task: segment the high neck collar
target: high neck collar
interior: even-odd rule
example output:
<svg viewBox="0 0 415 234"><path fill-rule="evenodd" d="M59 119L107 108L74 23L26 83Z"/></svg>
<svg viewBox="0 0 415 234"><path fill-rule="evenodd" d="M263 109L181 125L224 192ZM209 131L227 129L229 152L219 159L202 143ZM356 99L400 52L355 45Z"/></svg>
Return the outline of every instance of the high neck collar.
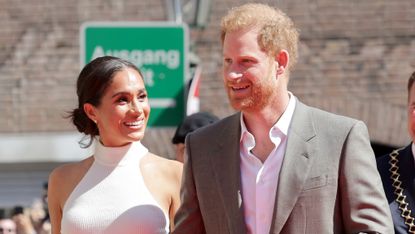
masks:
<svg viewBox="0 0 415 234"><path fill-rule="evenodd" d="M146 147L142 145L140 141L130 143L124 146L118 147L107 147L103 145L99 140L95 140L95 149L94 158L96 162L102 165L112 167L122 166L130 164L137 165L133 162L137 162L149 151Z"/></svg>

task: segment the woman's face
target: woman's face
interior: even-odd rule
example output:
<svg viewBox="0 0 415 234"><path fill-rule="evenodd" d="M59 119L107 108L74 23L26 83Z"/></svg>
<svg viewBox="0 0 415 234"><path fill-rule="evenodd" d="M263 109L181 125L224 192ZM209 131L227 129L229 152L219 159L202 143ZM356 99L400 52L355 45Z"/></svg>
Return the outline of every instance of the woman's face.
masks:
<svg viewBox="0 0 415 234"><path fill-rule="evenodd" d="M111 84L104 93L99 106L95 107L90 104L85 104L85 111L92 120L96 122L99 130L100 139L103 145L110 147L121 146L131 142L141 140L144 136L145 129L147 124L150 112L150 107L148 101L147 92L142 78L138 72L131 68L127 68L118 72L114 76Z"/></svg>

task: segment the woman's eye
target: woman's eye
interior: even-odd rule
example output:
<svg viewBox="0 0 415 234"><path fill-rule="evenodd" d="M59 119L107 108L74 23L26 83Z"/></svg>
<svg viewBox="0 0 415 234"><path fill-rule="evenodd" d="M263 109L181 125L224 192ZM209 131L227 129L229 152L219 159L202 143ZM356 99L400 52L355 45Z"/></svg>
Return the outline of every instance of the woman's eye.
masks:
<svg viewBox="0 0 415 234"><path fill-rule="evenodd" d="M147 94L144 93L138 96L139 101L140 100L145 100L147 98Z"/></svg>
<svg viewBox="0 0 415 234"><path fill-rule="evenodd" d="M128 99L124 97L122 97L116 100L118 101L116 102L121 103L127 103L128 101Z"/></svg>

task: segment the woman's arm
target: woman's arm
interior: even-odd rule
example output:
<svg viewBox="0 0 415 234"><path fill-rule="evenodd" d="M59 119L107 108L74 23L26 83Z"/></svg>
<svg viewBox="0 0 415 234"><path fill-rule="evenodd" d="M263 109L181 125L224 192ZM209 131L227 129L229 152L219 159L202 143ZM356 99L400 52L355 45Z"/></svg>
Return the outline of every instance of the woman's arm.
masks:
<svg viewBox="0 0 415 234"><path fill-rule="evenodd" d="M50 217L51 227L51 233L54 234L60 234L61 226L62 211L61 198L61 192L63 189L61 188L62 184L62 178L64 178L61 172L63 170L60 168L56 168L58 169L53 170L49 177L48 188L48 198L47 198Z"/></svg>

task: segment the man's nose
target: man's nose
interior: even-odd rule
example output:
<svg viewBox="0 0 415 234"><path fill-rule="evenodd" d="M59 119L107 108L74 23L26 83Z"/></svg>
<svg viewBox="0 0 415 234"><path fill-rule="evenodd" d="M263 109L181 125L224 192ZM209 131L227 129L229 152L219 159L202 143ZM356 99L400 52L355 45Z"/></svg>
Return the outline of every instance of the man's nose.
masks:
<svg viewBox="0 0 415 234"><path fill-rule="evenodd" d="M231 81L237 80L242 78L244 73L243 70L244 69L236 64L233 64L229 66L226 73L226 78Z"/></svg>
<svg viewBox="0 0 415 234"><path fill-rule="evenodd" d="M233 79L240 79L243 75L243 73L242 72L232 71L228 73L228 75L229 79L235 80Z"/></svg>

